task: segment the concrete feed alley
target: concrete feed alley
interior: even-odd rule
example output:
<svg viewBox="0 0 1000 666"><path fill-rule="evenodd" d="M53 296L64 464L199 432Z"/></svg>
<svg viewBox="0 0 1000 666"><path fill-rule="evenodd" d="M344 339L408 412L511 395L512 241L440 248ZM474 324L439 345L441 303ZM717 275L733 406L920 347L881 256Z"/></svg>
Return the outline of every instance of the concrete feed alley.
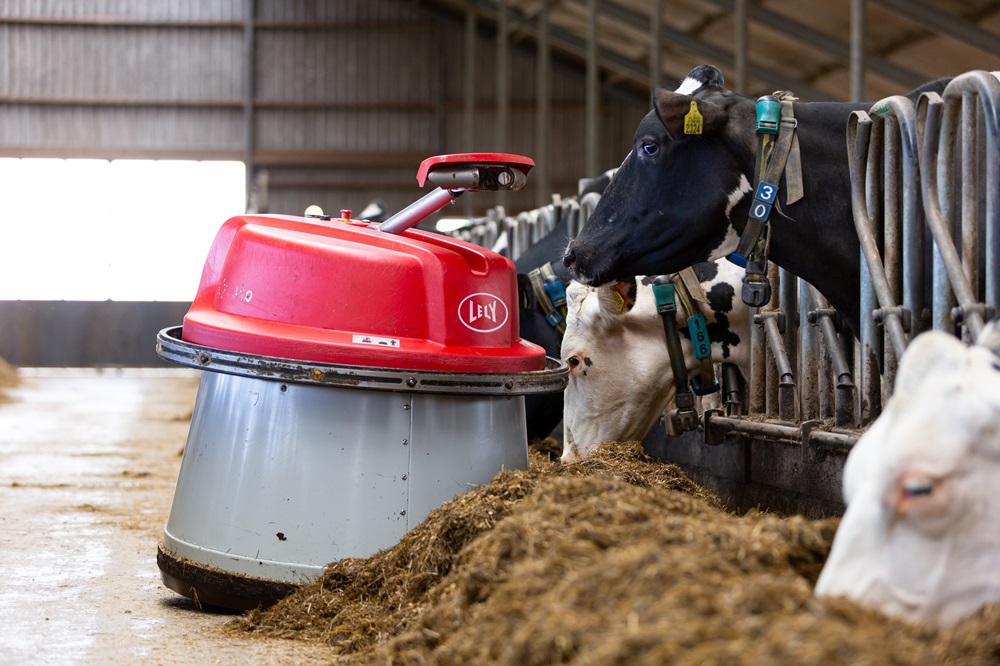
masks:
<svg viewBox="0 0 1000 666"><path fill-rule="evenodd" d="M197 373L173 370L52 370L25 371L0 409L0 664L31 663L87 664L288 663L320 663L321 652L286 641L245 640L224 635L218 630L232 615L205 611L161 585L155 550L168 514L197 388Z"/></svg>

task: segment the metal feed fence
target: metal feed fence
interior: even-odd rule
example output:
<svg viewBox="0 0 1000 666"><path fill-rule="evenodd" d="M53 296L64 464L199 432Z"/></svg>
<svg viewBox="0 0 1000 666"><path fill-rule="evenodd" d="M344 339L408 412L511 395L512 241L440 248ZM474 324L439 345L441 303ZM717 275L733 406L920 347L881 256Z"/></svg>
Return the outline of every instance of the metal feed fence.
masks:
<svg viewBox="0 0 1000 666"><path fill-rule="evenodd" d="M1000 292L1000 78L978 70L953 78L942 94L924 92L915 104L903 96L890 97L850 116L847 134L854 220L862 248L860 303L863 323L857 340L836 329L837 315L812 286L772 266L771 281L777 298L754 314L748 418L731 414L707 416L706 423L710 441L722 432L800 442L807 461L820 461L828 450L848 451L862 429L876 419L892 392L898 360L913 337L930 328L950 332L970 343L996 313Z"/></svg>

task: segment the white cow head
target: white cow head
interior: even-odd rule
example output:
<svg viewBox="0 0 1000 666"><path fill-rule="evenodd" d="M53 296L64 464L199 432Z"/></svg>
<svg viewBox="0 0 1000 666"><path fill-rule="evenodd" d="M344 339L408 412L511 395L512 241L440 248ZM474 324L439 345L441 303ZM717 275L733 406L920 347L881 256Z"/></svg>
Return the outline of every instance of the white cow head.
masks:
<svg viewBox="0 0 1000 666"><path fill-rule="evenodd" d="M562 344L562 357L570 369L569 382L564 393L564 451L561 462L570 463L584 459L603 442L641 440L651 428L674 394L674 384L662 326L651 288L642 286L641 278L637 278L638 288L630 310L621 296L612 286L593 288L574 281L567 287L567 325ZM690 343L682 338L686 349L690 350Z"/></svg>
<svg viewBox="0 0 1000 666"><path fill-rule="evenodd" d="M988 326L978 345L966 348L955 337L933 331L917 337L903 355L896 381L896 390L883 413L855 445L844 468L844 496L848 506L816 588L817 595L842 595L890 614L931 626L948 627L983 604L1000 602L1000 359L984 345L997 342L997 328Z"/></svg>

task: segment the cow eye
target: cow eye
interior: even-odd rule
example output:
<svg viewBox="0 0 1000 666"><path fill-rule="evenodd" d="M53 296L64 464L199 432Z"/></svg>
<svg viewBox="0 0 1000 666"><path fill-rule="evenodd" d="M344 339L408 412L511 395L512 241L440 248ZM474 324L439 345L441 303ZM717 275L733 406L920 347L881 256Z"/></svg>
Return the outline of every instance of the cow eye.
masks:
<svg viewBox="0 0 1000 666"><path fill-rule="evenodd" d="M934 484L932 480L924 478L908 478L903 481L902 486L902 493L904 497L915 497L932 495L934 490Z"/></svg>
<svg viewBox="0 0 1000 666"><path fill-rule="evenodd" d="M574 354L566 359L567 364L572 368L578 367L581 363L581 359L579 355Z"/></svg>
<svg viewBox="0 0 1000 666"><path fill-rule="evenodd" d="M660 147L657 143L650 141L646 141L642 143L641 148L642 152L647 156L652 157L656 156L658 154Z"/></svg>

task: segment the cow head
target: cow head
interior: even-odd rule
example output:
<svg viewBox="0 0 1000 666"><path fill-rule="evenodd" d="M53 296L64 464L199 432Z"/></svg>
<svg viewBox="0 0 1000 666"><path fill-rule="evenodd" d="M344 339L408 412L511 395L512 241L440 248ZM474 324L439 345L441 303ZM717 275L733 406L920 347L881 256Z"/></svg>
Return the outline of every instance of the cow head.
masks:
<svg viewBox="0 0 1000 666"><path fill-rule="evenodd" d="M995 492L1000 483L1000 357L981 343L996 342L996 326L987 329L978 346L967 347L945 333L929 332L917 337L904 354L896 380L896 390L883 413L852 449L844 469L844 493L847 509L816 587L817 595L846 596L890 614L932 626L948 627L983 604L1000 602L1000 493Z"/></svg>
<svg viewBox="0 0 1000 666"><path fill-rule="evenodd" d="M752 190L750 182L754 160L754 102L724 89L721 72L704 64L693 70L675 92L657 88L653 94L653 110L642 120L634 136L632 151L628 154L581 233L569 245L563 261L583 283L598 285L640 274L671 273L698 262L718 259L734 251L746 216ZM740 219L734 212L742 202L740 228L736 229L730 219ZM700 124L694 121L694 113L701 116Z"/></svg>
<svg viewBox="0 0 1000 666"><path fill-rule="evenodd" d="M591 454L602 442L642 440L673 395L672 373L665 345L663 330L650 287L637 289L632 305L621 295L619 287L593 288L573 281L567 288L567 326L562 345L562 357L570 369L569 382L564 392L564 452L562 458L563 463L579 462Z"/></svg>
<svg viewBox="0 0 1000 666"><path fill-rule="evenodd" d="M642 440L674 397L676 389L661 317L657 311L651 279L639 276L635 281L634 304L629 308L612 287L590 287L574 281L567 288L566 332L562 346L562 358L570 367L570 381L564 393L564 462L576 462L585 458L604 441ZM712 345L712 360L734 364L749 377L749 310L737 296L743 271L726 260L695 265L694 269L708 302L699 304L700 313L705 316ZM677 320L682 332L681 343L689 373L700 367L684 330L687 313L682 310Z"/></svg>

